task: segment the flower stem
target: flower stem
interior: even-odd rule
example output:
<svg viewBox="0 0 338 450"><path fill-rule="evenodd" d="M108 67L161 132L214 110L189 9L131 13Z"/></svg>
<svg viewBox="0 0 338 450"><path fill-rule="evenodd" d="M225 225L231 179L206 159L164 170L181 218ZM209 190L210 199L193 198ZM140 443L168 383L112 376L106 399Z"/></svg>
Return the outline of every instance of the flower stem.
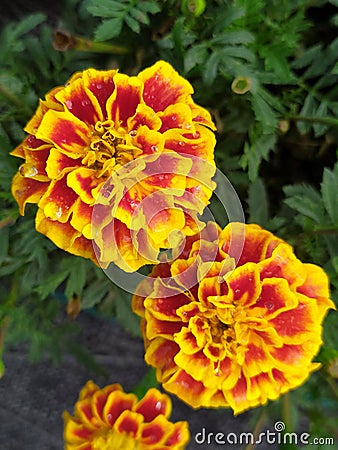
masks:
<svg viewBox="0 0 338 450"><path fill-rule="evenodd" d="M283 395L282 402L282 413L283 421L285 425L285 429L291 433L292 427L291 412L291 408L290 395L287 393Z"/></svg>
<svg viewBox="0 0 338 450"><path fill-rule="evenodd" d="M254 437L253 441L247 444L244 450L252 450L254 449L256 445L255 441L256 441L266 421L267 416L266 412L266 408L262 408L262 411L256 423L252 433Z"/></svg>

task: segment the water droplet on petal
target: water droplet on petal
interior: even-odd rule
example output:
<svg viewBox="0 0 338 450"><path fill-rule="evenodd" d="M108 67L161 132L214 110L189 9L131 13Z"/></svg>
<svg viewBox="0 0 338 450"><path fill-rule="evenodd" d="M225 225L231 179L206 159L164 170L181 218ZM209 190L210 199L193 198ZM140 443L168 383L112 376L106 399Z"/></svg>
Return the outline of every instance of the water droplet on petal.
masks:
<svg viewBox="0 0 338 450"><path fill-rule="evenodd" d="M38 170L33 164L29 163L25 163L21 165L19 169L19 173L24 177L26 178L33 177L38 173Z"/></svg>
<svg viewBox="0 0 338 450"><path fill-rule="evenodd" d="M152 145L151 147L151 151L153 152L157 152L158 151L158 147L156 145Z"/></svg>
<svg viewBox="0 0 338 450"><path fill-rule="evenodd" d="M137 135L137 131L135 130L131 130L129 133L129 134L131 137L135 137Z"/></svg>
<svg viewBox="0 0 338 450"><path fill-rule="evenodd" d="M90 101L88 100L83 100L82 102L81 100L81 105L84 107L89 105L90 103Z"/></svg>
<svg viewBox="0 0 338 450"><path fill-rule="evenodd" d="M182 141L180 141L178 142L179 146L183 146L186 144Z"/></svg>
<svg viewBox="0 0 338 450"><path fill-rule="evenodd" d="M56 219L57 219L61 218L63 211L60 205L56 211L55 211L54 215Z"/></svg>
<svg viewBox="0 0 338 450"><path fill-rule="evenodd" d="M73 106L73 102L70 100L66 100L66 101L65 103L68 109L71 110Z"/></svg>
<svg viewBox="0 0 338 450"><path fill-rule="evenodd" d="M193 138L198 139L200 136L200 134L197 130L194 134L193 132L193 136L192 134Z"/></svg>
<svg viewBox="0 0 338 450"><path fill-rule="evenodd" d="M99 91L100 90L103 88L103 85L99 83L97 85L96 83L96 87Z"/></svg>

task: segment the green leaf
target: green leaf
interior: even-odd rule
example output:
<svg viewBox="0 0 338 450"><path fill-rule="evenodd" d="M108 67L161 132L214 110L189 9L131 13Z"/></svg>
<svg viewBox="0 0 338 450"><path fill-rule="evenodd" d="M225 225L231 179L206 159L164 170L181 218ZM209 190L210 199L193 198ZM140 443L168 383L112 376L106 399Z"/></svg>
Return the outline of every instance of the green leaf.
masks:
<svg viewBox="0 0 338 450"><path fill-rule="evenodd" d="M249 211L249 223L256 223L263 226L267 225L269 215L268 208L268 199L266 190L263 181L258 177L254 182L250 184L249 189L248 201Z"/></svg>
<svg viewBox="0 0 338 450"><path fill-rule="evenodd" d="M208 86L212 85L217 75L218 67L220 60L220 56L218 52L214 52L209 58L206 63L203 75L203 79L204 83Z"/></svg>
<svg viewBox="0 0 338 450"><path fill-rule="evenodd" d="M318 102L314 97L312 94L308 94L306 98L303 106L300 112L301 117L302 116L315 116L318 106ZM297 126L301 134L305 134L309 132L311 129L311 123L303 122L299 121L298 123L297 121Z"/></svg>
<svg viewBox="0 0 338 450"><path fill-rule="evenodd" d="M189 72L192 69L197 65L201 65L206 59L208 54L206 44L204 43L200 43L202 44L195 45L186 51L184 57L184 66L185 72Z"/></svg>
<svg viewBox="0 0 338 450"><path fill-rule="evenodd" d="M310 218L319 225L323 221L324 217L324 211L320 194L311 186L307 185L297 185L293 186L285 186L283 190L287 198L284 201L288 206L296 211L302 215Z"/></svg>
<svg viewBox="0 0 338 450"><path fill-rule="evenodd" d="M125 20L126 23L133 32L138 33L140 32L140 23L133 17L129 15L126 15L124 20Z"/></svg>
<svg viewBox="0 0 338 450"><path fill-rule="evenodd" d="M212 45L219 45L240 44L247 44L252 43L255 39L254 35L249 31L247 30L241 29L243 30L235 31L228 31L222 34L217 36L211 41Z"/></svg>
<svg viewBox="0 0 338 450"><path fill-rule="evenodd" d="M326 168L324 168L323 176L323 180L321 184L321 192L325 208L327 211L333 223L338 225L338 165L337 163L333 171Z"/></svg>
<svg viewBox="0 0 338 450"><path fill-rule="evenodd" d="M254 137L251 143L246 142L244 148L244 154L241 160L241 164L243 168L248 167L248 171L249 179L253 182L257 178L259 167L263 159L267 159L267 157L270 151L273 150L276 143L277 138L275 134L263 134L259 137Z"/></svg>
<svg viewBox="0 0 338 450"><path fill-rule="evenodd" d="M141 380L132 390L132 391L138 398L139 399L143 398L146 393L149 389L154 387L156 388L158 387L158 383L156 377L156 369L152 368L150 368L145 375Z"/></svg>
<svg viewBox="0 0 338 450"><path fill-rule="evenodd" d="M275 113L268 103L264 100L262 96L258 94L253 95L251 100L253 109L255 113L256 120L262 123L263 129L267 131L271 131L277 127L278 121Z"/></svg>
<svg viewBox="0 0 338 450"><path fill-rule="evenodd" d="M101 302L108 293L112 287L111 281L107 279L101 280L103 279L97 279L90 284L83 292L83 295L81 301L81 309L89 309L93 307L97 304Z"/></svg>
<svg viewBox="0 0 338 450"><path fill-rule="evenodd" d="M59 287L69 274L68 270L64 270L51 275L45 280L44 279L44 283L37 287L35 290L39 295L41 299L42 300L43 300L48 297L49 294L55 293L56 289Z"/></svg>
<svg viewBox="0 0 338 450"><path fill-rule="evenodd" d="M20 36L29 32L33 30L44 21L46 20L46 15L42 13L36 13L28 16L21 20L18 24L15 31L16 31L17 36Z"/></svg>
<svg viewBox="0 0 338 450"><path fill-rule="evenodd" d="M70 265L69 270L69 276L67 280L65 290L64 292L67 299L71 298L75 294L81 297L83 289L85 285L88 271L90 268L91 263L86 260L82 258L73 258L71 257L69 261Z"/></svg>

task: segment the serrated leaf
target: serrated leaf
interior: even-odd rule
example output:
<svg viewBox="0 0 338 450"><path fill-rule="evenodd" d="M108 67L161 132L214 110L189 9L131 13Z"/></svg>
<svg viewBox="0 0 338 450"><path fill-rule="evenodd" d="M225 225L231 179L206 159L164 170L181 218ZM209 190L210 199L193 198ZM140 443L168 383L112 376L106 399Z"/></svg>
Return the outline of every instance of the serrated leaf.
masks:
<svg viewBox="0 0 338 450"><path fill-rule="evenodd" d="M126 23L132 31L138 34L140 31L140 23L133 17L129 15L126 15L124 19Z"/></svg>
<svg viewBox="0 0 338 450"><path fill-rule="evenodd" d="M106 20L101 24L98 26L95 32L95 40L99 42L100 41L105 41L115 37L119 35L121 31L123 23L123 18L121 17L117 17L119 18L114 18Z"/></svg>
<svg viewBox="0 0 338 450"><path fill-rule="evenodd" d="M322 50L322 44L318 44L314 46L307 49L293 61L292 66L293 68L298 69L303 68L307 66L320 57Z"/></svg>
<svg viewBox="0 0 338 450"><path fill-rule="evenodd" d="M300 112L301 117L302 116L314 116L316 111L318 107L318 101L314 98L312 94L308 94L306 98L303 106ZM311 124L304 122L298 121L297 126L301 134L305 134L309 132L311 128Z"/></svg>
<svg viewBox="0 0 338 450"><path fill-rule="evenodd" d="M327 211L333 223L338 225L338 164L336 164L335 169L332 171L326 168L324 169L323 176L323 180L321 184L321 192L324 204Z"/></svg>
<svg viewBox="0 0 338 450"><path fill-rule="evenodd" d="M324 211L321 198L319 194L312 186L304 185L300 185L298 186L285 186L283 190L287 197L283 202L302 215L311 218L315 223L320 224L324 217Z"/></svg>
<svg viewBox="0 0 338 450"><path fill-rule="evenodd" d="M40 295L38 296L43 300L56 291L56 290L62 283L65 280L69 273L66 269L65 271L58 272L54 274L49 276L42 284L35 289L35 291Z"/></svg>
<svg viewBox="0 0 338 450"><path fill-rule="evenodd" d="M255 61L255 56L253 52L247 48L242 46L226 46L228 47L223 47L219 52L219 57L222 58L230 56L230 57L239 58L251 63Z"/></svg>
<svg viewBox="0 0 338 450"><path fill-rule="evenodd" d="M255 38L253 34L250 31L242 29L244 30L234 31L228 31L218 36L217 36L211 41L213 45L218 45L241 44L248 44L254 42Z"/></svg>
<svg viewBox="0 0 338 450"><path fill-rule="evenodd" d="M262 122L263 130L270 131L276 128L278 123L275 112L265 100L258 94L252 96L252 101L251 99L253 109L255 113L255 117L257 121Z"/></svg>
<svg viewBox="0 0 338 450"><path fill-rule="evenodd" d="M143 2L138 2L137 7L144 12L152 14L155 14L161 11L161 8L153 1L141 1Z"/></svg>
<svg viewBox="0 0 338 450"><path fill-rule="evenodd" d="M87 260L79 258L74 263L72 259L72 267L71 265L69 276L67 280L65 290L64 292L67 299L71 298L74 294L81 297L84 286L85 286L87 274L88 264Z"/></svg>
<svg viewBox="0 0 338 450"><path fill-rule="evenodd" d="M110 18L123 17L129 6L129 2L121 1L120 2L112 0L101 0L99 3L94 0L87 6L87 10L93 15L99 17L106 18Z"/></svg>
<svg viewBox="0 0 338 450"><path fill-rule="evenodd" d="M103 280L99 279L94 281L83 291L83 295L81 301L81 309L89 309L93 307L97 304L101 302L108 293L111 288L111 284L110 280Z"/></svg>
<svg viewBox="0 0 338 450"><path fill-rule="evenodd" d="M21 20L17 25L16 30L16 34L19 36L27 33L33 30L39 25L46 19L46 15L42 13L36 13L28 16Z"/></svg>
<svg viewBox="0 0 338 450"><path fill-rule="evenodd" d="M184 67L186 72L188 72L197 65L199 65L203 63L207 57L208 53L207 50L206 45L207 44L203 43L194 46L187 50L184 57Z"/></svg>
<svg viewBox="0 0 338 450"><path fill-rule="evenodd" d="M263 181L258 177L254 182L250 184L249 189L248 195L249 217L249 223L256 223L266 227L269 215L268 210L268 199L266 190Z"/></svg>
<svg viewBox="0 0 338 450"><path fill-rule="evenodd" d="M145 25L148 25L150 22L148 17L146 13L137 8L131 8L130 11L130 15L137 21Z"/></svg>
<svg viewBox="0 0 338 450"><path fill-rule="evenodd" d="M250 144L246 141L244 148L244 154L241 160L241 164L243 168L248 167L248 175L251 182L255 181L257 177L258 173L259 167L263 159L266 159L270 151L274 149L277 138L275 134L264 134L259 137L254 139Z"/></svg>

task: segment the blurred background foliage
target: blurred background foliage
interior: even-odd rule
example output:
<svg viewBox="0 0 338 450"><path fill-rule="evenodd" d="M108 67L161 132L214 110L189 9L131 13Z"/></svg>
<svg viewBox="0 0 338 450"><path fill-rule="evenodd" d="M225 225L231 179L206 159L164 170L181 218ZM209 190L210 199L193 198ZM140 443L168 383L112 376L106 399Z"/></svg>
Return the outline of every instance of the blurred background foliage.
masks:
<svg viewBox="0 0 338 450"><path fill-rule="evenodd" d="M64 84L75 71L91 67L102 69L119 67L120 71L131 75L160 59L168 60L194 86L194 101L208 108L217 124L216 160L218 168L229 178L239 195L248 221L258 223L291 243L300 259L322 265L330 276L333 300L338 301L338 171L337 154L338 132L338 37L338 0L215 0L211 1L195 0L138 1L134 0L65 0L48 9L47 5L34 12L17 3L16 21L10 20L10 11L2 15L0 42L0 271L1 282L0 323L0 352L20 342L28 343L28 357L34 362L47 355L56 363L61 363L63 352L71 352L90 368L100 370L89 352L75 343L74 336L80 331L75 319L80 310L87 310L119 322L132 334L138 335L137 319L130 311L130 296L114 286L104 274L89 261L64 253L34 229L35 206L28 205L25 217L21 218L10 191L11 180L20 162L9 154L24 138L23 128L36 109L39 99L54 86ZM325 344L317 358L324 365L304 386L284 397L285 420L290 428L296 429L299 415L307 414L312 432L320 436L337 433L338 359L337 315L331 312L325 322ZM227 221L226 214L212 198L211 209L222 227ZM278 417L280 405L279 400L268 406L270 415Z"/></svg>

